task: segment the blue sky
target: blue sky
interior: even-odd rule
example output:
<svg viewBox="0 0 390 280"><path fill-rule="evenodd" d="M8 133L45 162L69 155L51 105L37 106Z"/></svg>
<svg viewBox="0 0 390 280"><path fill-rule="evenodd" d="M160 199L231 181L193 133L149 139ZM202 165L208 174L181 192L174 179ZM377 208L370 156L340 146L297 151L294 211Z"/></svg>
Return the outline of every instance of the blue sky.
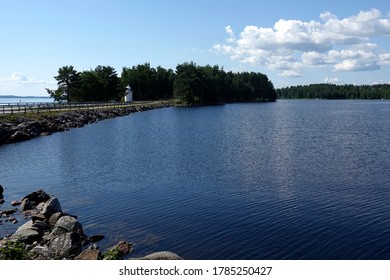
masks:
<svg viewBox="0 0 390 280"><path fill-rule="evenodd" d="M193 61L199 65L216 64L228 71L253 71L265 73L277 88L292 85L328 82L340 84L361 84L390 83L390 2L384 0L358 1L283 1L269 1L247 0L234 1L210 0L187 1L167 0L163 1L153 0L132 1L128 0L93 1L11 0L1 0L0 5L0 95L12 94L21 95L46 95L45 87L56 88L54 77L59 67L72 64L79 71L92 69L99 65L108 65L114 67L120 75L123 66L129 67L148 62L154 67L160 66L173 69L180 63Z"/></svg>

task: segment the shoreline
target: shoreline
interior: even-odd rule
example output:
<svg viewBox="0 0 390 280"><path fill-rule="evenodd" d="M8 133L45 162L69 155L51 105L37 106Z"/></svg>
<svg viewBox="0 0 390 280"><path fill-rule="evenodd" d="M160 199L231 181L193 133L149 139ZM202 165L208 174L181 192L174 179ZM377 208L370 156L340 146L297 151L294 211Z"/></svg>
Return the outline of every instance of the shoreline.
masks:
<svg viewBox="0 0 390 280"><path fill-rule="evenodd" d="M103 234L88 236L84 230L82 225L78 220L77 216L64 212L58 198L52 195L47 193L41 188L24 196L21 200L16 200L9 203L13 208L0 209L0 223L8 234L0 238L0 260L121 260L125 258L136 260L182 260L182 258L176 254L168 251L162 251L153 253L140 258L127 258L134 251L133 244L122 240L112 247L102 252L97 243L105 238ZM16 224L20 219L26 220L14 233L9 233L6 229L6 224L11 223ZM3 197L4 188L0 185L0 197ZM4 198L0 204L4 204Z"/></svg>
<svg viewBox="0 0 390 280"><path fill-rule="evenodd" d="M57 132L69 131L72 128L77 128L103 120L124 116L134 113L139 112L157 109L171 107L175 104L171 102L152 102L148 104L137 105L125 107L105 109L82 110L74 111L61 112L53 114L44 114L36 113L28 115L6 116L0 116L0 146L2 145L25 141L42 136L47 136ZM10 122L9 118L13 118Z"/></svg>

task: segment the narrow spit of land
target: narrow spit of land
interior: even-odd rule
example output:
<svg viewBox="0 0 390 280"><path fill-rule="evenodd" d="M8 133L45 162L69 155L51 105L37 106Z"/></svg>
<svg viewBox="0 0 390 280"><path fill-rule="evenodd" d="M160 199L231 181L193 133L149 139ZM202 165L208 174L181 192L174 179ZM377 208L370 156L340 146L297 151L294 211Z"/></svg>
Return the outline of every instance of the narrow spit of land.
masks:
<svg viewBox="0 0 390 280"><path fill-rule="evenodd" d="M8 114L0 115L0 145L29 140L36 137L49 135L56 132L66 131L72 128L81 127L88 124L94 123L98 121L128 115L132 113L156 109L174 106L177 101L154 101L152 102L145 102L141 104L137 103L137 104L107 108L102 108L83 110L78 109L66 111L47 111L36 113L30 113Z"/></svg>

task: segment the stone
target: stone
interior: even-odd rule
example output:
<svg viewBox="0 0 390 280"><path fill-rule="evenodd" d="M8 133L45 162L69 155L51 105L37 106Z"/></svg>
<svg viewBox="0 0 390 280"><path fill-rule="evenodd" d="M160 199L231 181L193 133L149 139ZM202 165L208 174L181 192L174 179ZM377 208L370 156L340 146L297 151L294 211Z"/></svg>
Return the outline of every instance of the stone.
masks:
<svg viewBox="0 0 390 280"><path fill-rule="evenodd" d="M41 214L48 218L53 214L57 212L62 212L62 209L59 201L56 197L52 197L46 202L41 211Z"/></svg>
<svg viewBox="0 0 390 280"><path fill-rule="evenodd" d="M183 258L182 258L176 254L168 251L163 251L159 252L156 252L145 256L141 258L135 258L131 260L183 260Z"/></svg>
<svg viewBox="0 0 390 280"><path fill-rule="evenodd" d="M125 241L120 241L115 247L124 255L125 255L133 251L132 244L129 243Z"/></svg>
<svg viewBox="0 0 390 280"><path fill-rule="evenodd" d="M4 189L2 185L0 185L0 194L2 197L4 190Z"/></svg>
<svg viewBox="0 0 390 280"><path fill-rule="evenodd" d="M103 257L101 253L98 249L87 249L83 251L74 259L81 260L99 260L103 259Z"/></svg>
<svg viewBox="0 0 390 280"><path fill-rule="evenodd" d="M78 222L74 217L68 216L64 216L59 218L55 225L53 230L52 233L56 235L60 235L65 233L69 233L71 232L76 233L80 235L84 235L83 229L81 223Z"/></svg>
<svg viewBox="0 0 390 280"><path fill-rule="evenodd" d="M11 240L16 240L27 244L31 244L35 242L35 241L39 241L43 238L42 237L39 232L31 228L21 228L23 229L19 229L11 236Z"/></svg>
<svg viewBox="0 0 390 280"><path fill-rule="evenodd" d="M43 190L41 189L38 190L33 192L25 196L22 200L22 202L24 198L28 198L31 202L35 206L42 202L46 202L47 201L52 197Z"/></svg>
<svg viewBox="0 0 390 280"><path fill-rule="evenodd" d="M36 221L42 221L46 220L46 218L43 214L39 213L35 214L34 213L31 217L31 218L34 224Z"/></svg>
<svg viewBox="0 0 390 280"><path fill-rule="evenodd" d="M38 245L34 247L29 251L34 255L34 259L37 260L45 260L50 259L50 251L48 247L49 246L47 246Z"/></svg>
<svg viewBox="0 0 390 280"><path fill-rule="evenodd" d="M3 204L5 201L3 198L0 198L0 204Z"/></svg>
<svg viewBox="0 0 390 280"><path fill-rule="evenodd" d="M33 222L33 226L32 224L31 228L37 231L42 235L43 235L43 233L49 229L49 226L47 222L38 220L38 221Z"/></svg>
<svg viewBox="0 0 390 280"><path fill-rule="evenodd" d="M27 211L32 209L32 204L30 202L29 198L24 198L23 197L22 202L20 206L20 209L22 212Z"/></svg>
<svg viewBox="0 0 390 280"><path fill-rule="evenodd" d="M76 256L80 254L81 250L81 243L80 236L77 234L73 232L69 232L64 234L63 234L56 237L49 245L49 250L52 258L56 259L71 258Z"/></svg>
<svg viewBox="0 0 390 280"><path fill-rule="evenodd" d="M9 141L12 142L19 142L29 140L33 137L29 134L30 133L23 131L19 131L19 130L17 131L11 135Z"/></svg>
<svg viewBox="0 0 390 280"><path fill-rule="evenodd" d="M13 214L18 210L14 208L15 209L8 209L0 211L0 216L6 217L12 214Z"/></svg>
<svg viewBox="0 0 390 280"><path fill-rule="evenodd" d="M54 227L60 217L64 216L65 214L61 212L57 212L53 214L52 214L49 219L49 225L52 227Z"/></svg>
<svg viewBox="0 0 390 280"><path fill-rule="evenodd" d="M12 206L17 206L22 204L22 201L18 200L13 200L11 203Z"/></svg>
<svg viewBox="0 0 390 280"><path fill-rule="evenodd" d="M103 235L92 235L94 236L90 236L88 239L88 241L93 243L98 242L105 238Z"/></svg>
<svg viewBox="0 0 390 280"><path fill-rule="evenodd" d="M7 143L11 134L11 130L9 128L1 127L0 128L0 145L3 144Z"/></svg>

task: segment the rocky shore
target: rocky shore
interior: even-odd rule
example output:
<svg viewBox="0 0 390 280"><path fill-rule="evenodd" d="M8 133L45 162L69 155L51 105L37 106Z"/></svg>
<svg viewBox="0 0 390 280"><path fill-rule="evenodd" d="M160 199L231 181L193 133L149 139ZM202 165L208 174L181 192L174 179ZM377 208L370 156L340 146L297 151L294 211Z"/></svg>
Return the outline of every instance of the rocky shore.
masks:
<svg viewBox="0 0 390 280"><path fill-rule="evenodd" d="M5 144L29 140L36 137L49 135L56 132L66 131L72 128L80 127L102 120L128 115L132 113L162 108L172 106L168 103L150 103L152 104L137 105L119 108L86 110L87 111L78 111L64 112L52 115L44 115L41 119L20 117L11 122L2 122L0 117L0 145Z"/></svg>
<svg viewBox="0 0 390 280"><path fill-rule="evenodd" d="M100 251L99 246L96 244L105 237L102 235L87 236L83 229L82 224L77 220L77 216L63 212L59 200L54 196L48 194L44 190L40 189L25 196L20 200L11 202L12 208L0 210L0 225L6 228L6 223L18 223L16 216L17 214L28 221L22 225L12 234L0 238L0 260L13 259L52 260L50 259L65 260L119 260L130 254L133 250L132 244L125 241L119 241L115 246L104 252ZM151 260L178 260L182 258L175 254L167 251L154 253L138 259ZM3 193L4 189L0 184L0 197L3 199L2 204L4 204Z"/></svg>

